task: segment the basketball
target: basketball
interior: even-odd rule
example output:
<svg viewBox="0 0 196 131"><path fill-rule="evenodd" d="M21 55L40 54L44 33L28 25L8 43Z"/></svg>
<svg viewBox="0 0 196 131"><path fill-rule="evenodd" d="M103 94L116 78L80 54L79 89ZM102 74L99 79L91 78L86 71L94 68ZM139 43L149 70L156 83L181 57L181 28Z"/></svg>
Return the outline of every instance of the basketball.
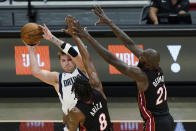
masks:
<svg viewBox="0 0 196 131"><path fill-rule="evenodd" d="M37 44L39 43L41 38L42 38L43 33L42 28L37 25L39 24L33 23L28 23L24 25L21 29L21 37L22 41L26 43L27 44L32 46Z"/></svg>

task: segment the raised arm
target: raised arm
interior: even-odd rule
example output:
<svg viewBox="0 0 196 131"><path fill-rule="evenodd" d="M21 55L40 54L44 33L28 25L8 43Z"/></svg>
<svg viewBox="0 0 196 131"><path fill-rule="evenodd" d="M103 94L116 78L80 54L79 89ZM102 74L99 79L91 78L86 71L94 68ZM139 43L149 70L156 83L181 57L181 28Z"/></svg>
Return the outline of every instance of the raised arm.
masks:
<svg viewBox="0 0 196 131"><path fill-rule="evenodd" d="M56 86L58 83L58 79L59 73L57 72L52 72L45 70L40 69L40 68L37 62L35 51L36 46L30 46L26 45L26 47L27 47L29 51L30 61L30 68L33 76L41 80L46 83L54 86L56 91L58 92L59 91L57 86Z"/></svg>
<svg viewBox="0 0 196 131"><path fill-rule="evenodd" d="M44 33L43 36L45 39L50 41L58 47L59 47L60 51L61 50L68 55L69 55L74 62L80 70L82 70L85 74L84 64L83 66L81 55L77 53L77 52L70 44L63 41L54 36L45 24L43 25L45 26L41 26L40 24L40 26L42 29Z"/></svg>
<svg viewBox="0 0 196 131"><path fill-rule="evenodd" d="M99 17L98 23L97 21L95 24L95 25L98 24L105 24L109 26L117 37L121 40L123 44L135 54L135 56L137 56L139 58L143 51L143 50L138 47L135 43L126 33L113 23L111 19L109 19L101 8L100 6L95 6L95 9L92 10L93 13Z"/></svg>
<svg viewBox="0 0 196 131"><path fill-rule="evenodd" d="M98 76L98 74L95 67L87 50L84 44L81 40L77 35L73 34L74 32L72 29L72 33L68 33L71 34L73 39L78 47L79 50L82 57L82 60L85 67L85 69L89 77L89 81L91 85L92 88L96 89L101 92L101 93L106 100L106 97L103 91L102 83L101 82ZM73 28L73 24L77 24L77 21L70 15L69 15L66 20L66 21L68 25L68 26L72 26ZM67 32L66 30L63 31Z"/></svg>
<svg viewBox="0 0 196 131"><path fill-rule="evenodd" d="M90 35L86 29L87 28L83 29L81 28L78 22L76 23L78 24L74 24L75 28L74 30L76 34L83 38L87 40L90 44L103 59L110 64L117 68L120 72L136 81L138 83L143 83L147 81L147 77L145 73L138 67L136 67L130 66L125 63L116 57L110 52L106 49L100 44Z"/></svg>

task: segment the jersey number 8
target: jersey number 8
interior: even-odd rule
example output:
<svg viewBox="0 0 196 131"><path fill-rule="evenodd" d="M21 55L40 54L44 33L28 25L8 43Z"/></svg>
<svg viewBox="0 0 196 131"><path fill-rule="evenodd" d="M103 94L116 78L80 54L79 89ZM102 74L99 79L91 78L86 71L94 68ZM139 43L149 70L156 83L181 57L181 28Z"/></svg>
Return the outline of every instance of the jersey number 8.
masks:
<svg viewBox="0 0 196 131"><path fill-rule="evenodd" d="M101 115L100 113L99 119L100 127L100 131L101 131L105 130L107 126L106 116L103 112Z"/></svg>

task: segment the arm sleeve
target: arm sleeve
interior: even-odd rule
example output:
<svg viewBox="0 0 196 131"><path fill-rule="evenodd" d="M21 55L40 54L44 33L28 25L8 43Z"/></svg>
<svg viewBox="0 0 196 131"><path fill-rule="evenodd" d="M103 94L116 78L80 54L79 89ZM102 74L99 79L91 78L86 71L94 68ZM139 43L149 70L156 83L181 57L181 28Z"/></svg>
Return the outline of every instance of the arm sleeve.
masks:
<svg viewBox="0 0 196 131"><path fill-rule="evenodd" d="M190 4L189 0L182 0L178 5L179 8L177 9L178 13L180 10L183 10L187 12L189 11Z"/></svg>

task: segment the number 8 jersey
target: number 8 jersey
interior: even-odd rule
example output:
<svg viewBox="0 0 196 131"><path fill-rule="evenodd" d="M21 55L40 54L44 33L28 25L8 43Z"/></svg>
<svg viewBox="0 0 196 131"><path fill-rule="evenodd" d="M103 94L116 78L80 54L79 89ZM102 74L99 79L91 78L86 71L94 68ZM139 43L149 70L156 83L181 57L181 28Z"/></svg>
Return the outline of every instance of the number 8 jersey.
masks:
<svg viewBox="0 0 196 131"><path fill-rule="evenodd" d="M159 68L152 70L148 70L150 69L143 70L146 74L148 78L149 85L147 90L144 92L139 92L138 90L138 103L141 115L142 116L144 120L148 120L152 118L154 116L158 116L167 115L169 114L169 110L167 102L167 91L165 85L164 77L162 71L160 67L157 67Z"/></svg>
<svg viewBox="0 0 196 131"><path fill-rule="evenodd" d="M107 102L101 94L100 92L94 89L93 89L92 93L93 103L88 104L81 101L78 101L76 105L77 108L85 115L85 119L84 126L83 128L87 131L112 131L112 125L110 119L109 113L108 111Z"/></svg>

